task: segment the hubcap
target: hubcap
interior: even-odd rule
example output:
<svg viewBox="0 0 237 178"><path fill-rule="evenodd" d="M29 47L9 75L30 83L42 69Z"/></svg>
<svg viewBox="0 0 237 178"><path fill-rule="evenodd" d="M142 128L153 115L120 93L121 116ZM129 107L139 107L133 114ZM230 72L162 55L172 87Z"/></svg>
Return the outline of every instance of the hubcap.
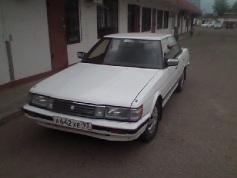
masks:
<svg viewBox="0 0 237 178"><path fill-rule="evenodd" d="M158 120L158 111L157 107L154 107L151 118L149 120L148 125L148 129L149 133L153 133L155 131Z"/></svg>

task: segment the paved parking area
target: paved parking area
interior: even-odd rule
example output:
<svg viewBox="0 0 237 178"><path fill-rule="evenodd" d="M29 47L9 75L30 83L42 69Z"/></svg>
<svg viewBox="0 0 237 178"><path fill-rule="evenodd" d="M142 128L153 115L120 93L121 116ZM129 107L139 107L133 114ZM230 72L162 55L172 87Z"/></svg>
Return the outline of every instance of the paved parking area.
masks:
<svg viewBox="0 0 237 178"><path fill-rule="evenodd" d="M119 142L109 142L82 136L74 134L51 130L40 127L24 116L18 116L0 127L0 177L82 177L84 178L99 177L103 178L108 177L163 177L175 177L186 178L194 177L237 178L237 111L236 107L237 101L237 47L236 43L237 39L237 29L231 30L223 29L219 30L202 28L195 28L195 33L193 37L184 39L181 43L182 47L188 47L190 51L191 66L189 68L184 90L181 94L175 93L164 108L164 114L156 137L151 143L145 144L138 141L121 143Z"/></svg>

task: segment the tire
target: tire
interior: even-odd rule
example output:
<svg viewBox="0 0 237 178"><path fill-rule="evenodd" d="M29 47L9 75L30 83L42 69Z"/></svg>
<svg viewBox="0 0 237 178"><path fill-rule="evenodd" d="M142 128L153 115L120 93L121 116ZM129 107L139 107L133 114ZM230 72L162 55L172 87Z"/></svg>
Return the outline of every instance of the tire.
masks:
<svg viewBox="0 0 237 178"><path fill-rule="evenodd" d="M159 123L162 117L162 106L160 102L156 102L158 103L154 106L152 113L152 116L149 118L148 123L146 129L142 135L141 134L140 139L144 142L150 142L155 136L157 132Z"/></svg>
<svg viewBox="0 0 237 178"><path fill-rule="evenodd" d="M184 81L186 78L186 70L183 71L185 72L183 72L178 84L177 88L176 89L177 92L182 92L184 85Z"/></svg>

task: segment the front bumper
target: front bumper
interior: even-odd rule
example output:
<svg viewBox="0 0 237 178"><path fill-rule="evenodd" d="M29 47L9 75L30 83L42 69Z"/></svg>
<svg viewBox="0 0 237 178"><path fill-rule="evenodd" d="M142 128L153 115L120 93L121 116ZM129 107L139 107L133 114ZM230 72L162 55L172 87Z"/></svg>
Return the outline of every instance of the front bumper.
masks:
<svg viewBox="0 0 237 178"><path fill-rule="evenodd" d="M62 114L42 109L32 106L31 106L27 104L23 108L24 111L27 116L33 119L40 125L50 128L64 131L76 133L93 137L112 141L129 141L137 139L145 130L147 126L148 120L150 116L149 114L146 115L138 121L134 123L135 122L124 122L114 121L103 119L94 119L81 117ZM54 116L57 116L65 118L75 120L75 121L90 122L92 125L92 130L85 130L72 128L56 125L54 124L53 119Z"/></svg>

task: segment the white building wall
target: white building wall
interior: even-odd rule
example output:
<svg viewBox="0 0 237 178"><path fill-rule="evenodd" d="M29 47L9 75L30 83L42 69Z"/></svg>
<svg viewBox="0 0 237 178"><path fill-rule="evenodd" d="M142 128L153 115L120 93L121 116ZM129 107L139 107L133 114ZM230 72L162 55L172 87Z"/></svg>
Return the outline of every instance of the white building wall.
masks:
<svg viewBox="0 0 237 178"><path fill-rule="evenodd" d="M170 7L159 4L159 1L154 2L156 1L139 0L141 1L133 0L119 0L119 33L126 33L127 31L127 24L128 8L128 4L138 5L141 7L140 12L140 31L142 28L142 7L145 7L153 9L160 10L172 11L174 10ZM161 29L155 31L158 33L171 33L172 27L172 22L173 20L171 16L169 19L169 28L167 29ZM150 31L152 30L148 31L146 32L152 32Z"/></svg>
<svg viewBox="0 0 237 178"><path fill-rule="evenodd" d="M187 32L186 21L188 19L185 18L183 22L183 33Z"/></svg>
<svg viewBox="0 0 237 178"><path fill-rule="evenodd" d="M127 33L128 31L128 4L139 5L141 6L141 2L140 2L136 0L118 0L119 2L119 7L118 5L119 10L118 13L119 17L118 22L118 32L121 33ZM140 10L140 15L142 14L142 9L140 9L141 11ZM142 20L140 16L140 24L141 24L141 20ZM140 29L141 31L141 28Z"/></svg>
<svg viewBox="0 0 237 178"><path fill-rule="evenodd" d="M4 22L3 41L10 40L10 35L12 36L11 47L14 68L15 78L16 80L51 70L51 62L49 46L49 41L47 19L46 1L44 0L38 1L40 0L21 1L11 0L2 0L2 13L4 17ZM4 62L7 59L3 58Z"/></svg>
<svg viewBox="0 0 237 178"><path fill-rule="evenodd" d="M0 85L6 83L10 81L10 78L8 64L7 56L5 44L4 33L4 23L3 19L4 19L3 13L3 9L1 0L0 1Z"/></svg>
<svg viewBox="0 0 237 178"><path fill-rule="evenodd" d="M46 0L30 0L23 1L17 0L0 0L0 33L1 37L0 50L0 85L10 81L8 62L5 45L5 41L9 40L9 35L13 36L11 42L13 62L15 75L16 80L45 72L51 70L51 62L48 30L47 13ZM95 5L91 5L85 0L80 0L80 24L81 42L76 44L67 45L69 65L79 61L77 54L78 51L86 52L98 41L97 34L97 9ZM175 11L172 7L159 4L156 3L160 1L134 0L119 0L118 9L118 32L123 33L127 32L127 26L128 4L133 4L140 5L141 9L140 16L140 25L142 28L142 7L147 7L153 9L160 10ZM172 33L173 24L173 18L169 16L169 28L156 30L156 33ZM183 32L185 28L185 19L183 22Z"/></svg>
<svg viewBox="0 0 237 178"><path fill-rule="evenodd" d="M180 25L179 30L179 34L184 33L185 33L187 28L186 27L186 20L182 15L180 18Z"/></svg>
<svg viewBox="0 0 237 178"><path fill-rule="evenodd" d="M121 33L126 33L128 30L128 17L127 19L128 15L128 2L124 0L120 0L118 6L118 17L119 15L118 22L118 32ZM134 3L136 2L131 1Z"/></svg>
<svg viewBox="0 0 237 178"><path fill-rule="evenodd" d="M69 64L72 64L79 61L79 60L77 57L77 53L78 51L83 52L88 52L89 49L98 41L97 34L97 8L95 5L87 3L85 0L82 0L78 2L80 2L79 9L81 15L79 19L81 20L80 23L81 38L81 42L76 44L69 45L67 46L68 52L68 59Z"/></svg>
<svg viewBox="0 0 237 178"><path fill-rule="evenodd" d="M78 62L79 60L77 57L77 52L79 51L84 52L88 52L89 49L98 41L97 34L97 10L95 5L90 4L86 1L85 0L81 0L80 3L81 18L80 24L81 22L81 42L76 44L67 45L69 65ZM118 32L121 33L125 33L127 32L127 28L128 4L134 4L139 5L141 6L140 19L140 23L142 26L142 7L146 7L169 11L170 9L164 6L158 5L154 6L154 2L143 0L138 1L136 0L119 0L118 5ZM164 29L156 30L157 33L171 33L172 19L173 18L169 18L169 27L168 29ZM150 32L152 31L147 31Z"/></svg>
<svg viewBox="0 0 237 178"><path fill-rule="evenodd" d="M141 19L141 28L142 26L142 7L147 7L152 9L161 10L169 11L173 11L172 7L167 6L163 5L162 4L162 0L161 2L157 1L150 1L144 0L140 0L138 4L141 6L140 21ZM169 16L169 20L168 24L169 24L167 29L159 29L157 30L156 28L156 33L172 33L172 20L174 20L170 17ZM148 31L148 32L152 32L150 31L152 30ZM163 21L164 23L164 18ZM135 2L137 2L136 0Z"/></svg>

